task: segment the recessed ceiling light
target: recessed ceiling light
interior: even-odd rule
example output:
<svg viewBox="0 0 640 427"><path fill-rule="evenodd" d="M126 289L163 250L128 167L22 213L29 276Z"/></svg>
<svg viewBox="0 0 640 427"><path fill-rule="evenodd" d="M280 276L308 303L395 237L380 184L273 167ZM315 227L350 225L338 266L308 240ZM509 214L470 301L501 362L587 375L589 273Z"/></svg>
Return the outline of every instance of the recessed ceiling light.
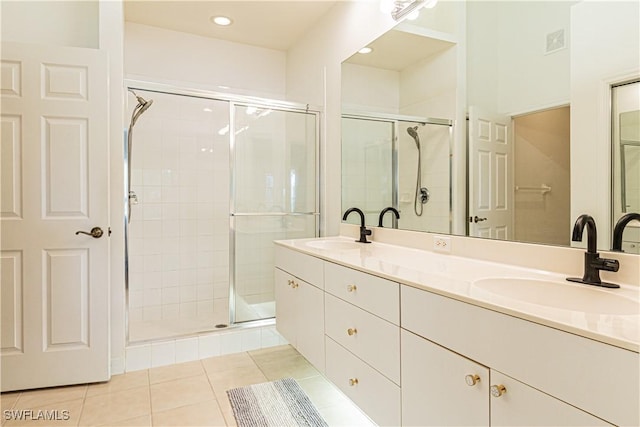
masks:
<svg viewBox="0 0 640 427"><path fill-rule="evenodd" d="M363 54L367 54L372 52L373 50L372 48L368 47L364 47L358 51L358 53Z"/></svg>
<svg viewBox="0 0 640 427"><path fill-rule="evenodd" d="M229 18L225 16L211 16L210 21L218 25L222 26L226 26L231 25L233 21Z"/></svg>

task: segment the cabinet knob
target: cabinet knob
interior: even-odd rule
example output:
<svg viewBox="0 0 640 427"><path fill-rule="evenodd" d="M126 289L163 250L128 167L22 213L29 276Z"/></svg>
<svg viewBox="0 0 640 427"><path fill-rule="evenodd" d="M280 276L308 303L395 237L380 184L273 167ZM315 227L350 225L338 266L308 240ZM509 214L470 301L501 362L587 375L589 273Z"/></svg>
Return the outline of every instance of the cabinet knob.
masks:
<svg viewBox="0 0 640 427"><path fill-rule="evenodd" d="M501 396L506 393L506 389L504 385L500 384L501 385L494 385L490 387L490 392L492 396L497 398Z"/></svg>
<svg viewBox="0 0 640 427"><path fill-rule="evenodd" d="M296 282L292 282L292 287L294 288L298 288L299 286L300 285Z"/></svg>
<svg viewBox="0 0 640 427"><path fill-rule="evenodd" d="M357 329L355 328L349 328L347 331L347 332L349 336L353 336L353 335L357 334Z"/></svg>
<svg viewBox="0 0 640 427"><path fill-rule="evenodd" d="M356 285L352 284L348 284L350 285L347 285L347 291L350 292L355 292L357 289Z"/></svg>
<svg viewBox="0 0 640 427"><path fill-rule="evenodd" d="M478 375L474 374L470 374L465 376L465 382L466 382L468 386L473 386L480 382L480 378Z"/></svg>
<svg viewBox="0 0 640 427"><path fill-rule="evenodd" d="M294 281L290 279L288 281L288 285L291 286L293 285Z"/></svg>
<svg viewBox="0 0 640 427"><path fill-rule="evenodd" d="M350 386L354 386L358 384L358 379L356 378L350 378L348 381Z"/></svg>

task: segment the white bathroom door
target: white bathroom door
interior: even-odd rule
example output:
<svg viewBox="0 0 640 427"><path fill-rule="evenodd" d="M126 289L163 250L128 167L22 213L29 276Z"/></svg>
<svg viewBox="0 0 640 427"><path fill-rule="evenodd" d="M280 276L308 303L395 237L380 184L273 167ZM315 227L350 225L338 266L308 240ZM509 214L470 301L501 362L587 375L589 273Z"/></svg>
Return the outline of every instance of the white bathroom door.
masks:
<svg viewBox="0 0 640 427"><path fill-rule="evenodd" d="M107 61L105 53L98 50L2 42L1 79L1 305L2 313L1 336L1 390L6 391L101 381L109 379L109 331L108 154ZM98 238L75 232L88 231L99 226L104 234Z"/></svg>
<svg viewBox="0 0 640 427"><path fill-rule="evenodd" d="M470 236L507 240L512 238L513 208L513 166L512 161L513 145L511 135L511 118L482 111L476 107L470 107L469 112L469 215L469 232Z"/></svg>

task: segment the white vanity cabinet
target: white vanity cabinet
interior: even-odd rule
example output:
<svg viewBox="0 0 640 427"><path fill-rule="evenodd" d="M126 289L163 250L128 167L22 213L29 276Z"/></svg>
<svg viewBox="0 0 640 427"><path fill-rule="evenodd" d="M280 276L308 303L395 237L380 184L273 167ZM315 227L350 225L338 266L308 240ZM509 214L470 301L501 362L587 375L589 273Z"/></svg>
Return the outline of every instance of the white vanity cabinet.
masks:
<svg viewBox="0 0 640 427"><path fill-rule="evenodd" d="M543 325L526 316L511 315L468 302L397 282L332 262L330 257L322 259L278 245L276 249L276 311L278 331L379 425L468 425L479 426L552 425L557 426L640 425L639 403L640 399L640 358L638 353L577 334ZM600 314L574 313L587 322Z"/></svg>
<svg viewBox="0 0 640 427"><path fill-rule="evenodd" d="M325 359L324 313L324 298L322 264L321 260L279 247L276 247L275 287L276 313L276 327L279 333L311 363L320 371L324 373Z"/></svg>
<svg viewBox="0 0 640 427"><path fill-rule="evenodd" d="M489 372L488 368L403 329L401 338L402 368L402 424L406 426L489 426L489 381Z"/></svg>
<svg viewBox="0 0 640 427"><path fill-rule="evenodd" d="M324 268L325 292L326 376L348 396L377 424L396 426L401 424L400 368L399 284L394 282L325 261Z"/></svg>
<svg viewBox="0 0 640 427"><path fill-rule="evenodd" d="M490 376L490 392L492 393L490 417L492 426L583 426L609 426L612 425L579 409L565 403L553 397L499 372L492 369Z"/></svg>
<svg viewBox="0 0 640 427"><path fill-rule="evenodd" d="M402 424L406 426L593 426L611 425L604 421L497 371L488 368L410 332L402 330Z"/></svg>
<svg viewBox="0 0 640 427"><path fill-rule="evenodd" d="M436 343L447 351L460 354L490 369L489 385L484 381L484 387L504 385L506 392L490 399L490 425L497 425L629 425L638 425L639 363L638 353L616 347L432 293L407 286L401 286L401 323L403 328L426 340ZM402 341L403 397L406 385L404 379L413 375L405 364L405 338L409 332L403 331ZM430 386L425 380L424 387Z"/></svg>

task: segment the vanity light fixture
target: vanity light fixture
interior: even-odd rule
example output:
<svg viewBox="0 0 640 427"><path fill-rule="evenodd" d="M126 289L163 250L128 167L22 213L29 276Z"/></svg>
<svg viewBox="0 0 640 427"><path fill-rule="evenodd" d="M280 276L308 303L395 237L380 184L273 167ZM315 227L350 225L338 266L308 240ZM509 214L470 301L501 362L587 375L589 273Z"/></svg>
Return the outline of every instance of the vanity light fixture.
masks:
<svg viewBox="0 0 640 427"><path fill-rule="evenodd" d="M210 19L211 22L216 24L220 26L228 26L232 24L233 22L229 17L223 16L212 16Z"/></svg>
<svg viewBox="0 0 640 427"><path fill-rule="evenodd" d="M368 47L364 47L358 51L358 53L363 54L368 54L372 52L373 50L372 48Z"/></svg>
<svg viewBox="0 0 640 427"><path fill-rule="evenodd" d="M398 21L405 17L410 20L415 20L418 16L418 10L423 7L428 8L433 8L437 4L437 0L396 0L392 2L389 0L381 0L380 10L384 12L390 11L391 15L394 20Z"/></svg>

